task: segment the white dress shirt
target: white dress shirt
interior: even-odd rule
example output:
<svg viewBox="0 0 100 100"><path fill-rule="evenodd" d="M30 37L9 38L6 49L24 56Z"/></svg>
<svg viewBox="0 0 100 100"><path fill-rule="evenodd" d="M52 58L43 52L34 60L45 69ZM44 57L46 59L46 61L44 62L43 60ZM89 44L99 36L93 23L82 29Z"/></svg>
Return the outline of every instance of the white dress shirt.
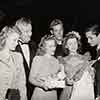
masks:
<svg viewBox="0 0 100 100"><path fill-rule="evenodd" d="M29 64L30 60L30 55L29 46L26 44L21 45L20 43L21 48L23 53L28 65L29 68L30 66Z"/></svg>

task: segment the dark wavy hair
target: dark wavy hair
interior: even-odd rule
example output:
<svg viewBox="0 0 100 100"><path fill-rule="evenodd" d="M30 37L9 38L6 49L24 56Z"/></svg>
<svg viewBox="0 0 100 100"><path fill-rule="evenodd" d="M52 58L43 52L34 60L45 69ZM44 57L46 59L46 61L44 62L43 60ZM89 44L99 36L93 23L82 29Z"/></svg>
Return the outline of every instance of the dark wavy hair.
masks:
<svg viewBox="0 0 100 100"><path fill-rule="evenodd" d="M90 31L93 32L91 33L97 36L100 34L100 26L96 24L94 25L89 25L89 27L85 30L85 34L86 33Z"/></svg>
<svg viewBox="0 0 100 100"><path fill-rule="evenodd" d="M72 33L68 34L70 33L66 34L66 35L63 41L63 48L66 55L69 55L69 49L65 47L67 45L67 41L70 39L76 38L75 39L77 40L78 46L77 52L80 54L81 54L81 50L82 50L80 39L74 34Z"/></svg>

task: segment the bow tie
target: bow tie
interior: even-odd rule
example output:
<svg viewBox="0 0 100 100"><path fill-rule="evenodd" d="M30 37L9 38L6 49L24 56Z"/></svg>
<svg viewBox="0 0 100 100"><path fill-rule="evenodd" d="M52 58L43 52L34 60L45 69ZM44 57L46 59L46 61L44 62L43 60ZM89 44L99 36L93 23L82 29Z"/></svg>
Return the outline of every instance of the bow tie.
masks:
<svg viewBox="0 0 100 100"><path fill-rule="evenodd" d="M19 40L18 43L22 44L21 45L27 44L29 43L25 43Z"/></svg>
<svg viewBox="0 0 100 100"><path fill-rule="evenodd" d="M20 45L26 45L24 44L28 45L28 43L23 43Z"/></svg>

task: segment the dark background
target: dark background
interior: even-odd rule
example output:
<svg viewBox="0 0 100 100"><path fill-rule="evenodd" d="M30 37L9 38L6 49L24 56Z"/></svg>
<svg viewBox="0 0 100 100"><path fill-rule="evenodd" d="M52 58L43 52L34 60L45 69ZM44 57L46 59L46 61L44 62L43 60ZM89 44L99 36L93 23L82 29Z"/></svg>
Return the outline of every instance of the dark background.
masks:
<svg viewBox="0 0 100 100"><path fill-rule="evenodd" d="M4 25L13 23L14 22L19 18L23 16L30 16L32 20L33 29L33 33L32 38L37 44L40 40L40 39L43 35L48 33L48 30L49 24L54 18L58 18L62 20L64 24L64 29L65 34L72 29L79 31L82 36L82 40L84 51L84 52L89 50L90 51L93 53L94 53L87 43L86 39L84 35L85 28L89 25L92 24L100 24L100 4L99 0L66 0L66 2L62 1L51 1L49 2L48 0L43 2L43 0L42 1L24 0L1 0L0 7L0 23L1 23L0 27L2 28Z"/></svg>

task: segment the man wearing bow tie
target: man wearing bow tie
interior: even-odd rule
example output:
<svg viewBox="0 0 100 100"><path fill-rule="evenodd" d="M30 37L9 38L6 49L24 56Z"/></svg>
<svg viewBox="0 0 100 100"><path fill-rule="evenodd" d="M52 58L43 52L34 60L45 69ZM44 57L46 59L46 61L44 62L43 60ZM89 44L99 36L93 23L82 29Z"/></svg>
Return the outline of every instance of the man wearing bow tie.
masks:
<svg viewBox="0 0 100 100"><path fill-rule="evenodd" d="M100 100L100 27L98 25L94 25L90 27L86 30L86 36L88 40L88 42L93 48L93 46L97 46L97 60L93 65L93 66L95 69L95 81L94 88L95 92L94 90L95 94L95 98L96 100Z"/></svg>
<svg viewBox="0 0 100 100"><path fill-rule="evenodd" d="M32 28L31 21L28 19L22 18L16 21L16 25L20 30L22 32L22 36L21 34L20 38L18 42L18 45L16 49L16 51L20 52L22 54L23 58L23 62L26 75L26 82L27 92L28 100L31 100L32 92L33 94L34 87L29 81L29 75L31 67L31 64L36 52L36 44L32 41L31 40L32 32Z"/></svg>

